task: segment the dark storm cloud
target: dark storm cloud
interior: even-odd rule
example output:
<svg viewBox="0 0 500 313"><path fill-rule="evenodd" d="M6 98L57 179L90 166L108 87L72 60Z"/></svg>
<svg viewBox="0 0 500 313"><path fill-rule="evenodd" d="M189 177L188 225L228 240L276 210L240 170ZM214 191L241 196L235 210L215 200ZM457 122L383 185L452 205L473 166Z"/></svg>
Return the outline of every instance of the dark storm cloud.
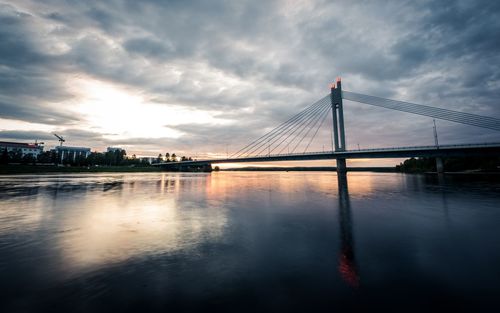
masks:
<svg viewBox="0 0 500 313"><path fill-rule="evenodd" d="M104 135L108 135L110 134L105 134L98 132L86 130L78 129L65 129L64 132L66 136L79 140L83 139L86 140L102 140L103 136Z"/></svg>
<svg viewBox="0 0 500 313"><path fill-rule="evenodd" d="M175 147L184 151L189 151L191 147L195 147L199 151L211 151L210 148L211 147L223 144L229 144L234 142L234 138L255 138L260 136L260 130L256 130L253 126L256 125L240 124L235 129L234 125L222 126L208 126L193 124L189 124L187 125L182 125L174 127L174 129L181 131L184 135L180 137L174 147ZM236 144L231 144L231 151L237 150L243 142Z"/></svg>
<svg viewBox="0 0 500 313"><path fill-rule="evenodd" d="M57 102L71 97L60 84L59 73L52 71L58 66L59 60L45 51L41 40L35 30L37 26L34 15L19 11L14 6L0 3L0 117L4 118L39 123L61 125L76 122L78 118L60 109L49 107L43 100Z"/></svg>
<svg viewBox="0 0 500 313"><path fill-rule="evenodd" d="M0 107L1 117L7 119L19 120L36 123L54 125L74 124L74 123L78 122L78 118L73 115L57 112L57 110L39 105L34 101L20 103L19 100L15 103L9 102L4 102L0 100Z"/></svg>
<svg viewBox="0 0 500 313"><path fill-rule="evenodd" d="M159 59L163 59L167 58L169 54L172 50L168 47L162 42L158 40L150 38L146 38L135 38L128 40L124 43L124 48L130 53L134 54L134 53L148 57Z"/></svg>
<svg viewBox="0 0 500 313"><path fill-rule="evenodd" d="M22 68L31 64L39 64L46 61L47 57L41 52L40 52L33 39L33 34L27 26L30 24L33 17L29 14L17 11L12 7L8 5L0 4L0 25L2 26L0 29L0 54L2 57L2 65L10 67Z"/></svg>
<svg viewBox="0 0 500 313"><path fill-rule="evenodd" d="M148 100L165 105L179 105L202 110L217 111L218 117L233 120L231 126L209 125L179 125L174 127L183 132L182 143L169 139L129 139L136 146L177 145L188 151L190 143L222 151L225 144L235 145L249 141L328 93L327 85L337 76L342 75L345 89L364 93L480 114L499 117L500 73L500 4L495 1L377 1L362 2L342 1L104 1L55 1L34 2L21 0L0 5L0 117L42 123L74 126L77 119L57 104L73 97L66 84L68 76L81 75L139 90ZM432 134L427 134L431 120L347 102L346 115L350 146L357 143L383 146L432 143ZM467 126L454 126L443 122L443 138L447 140L474 141L478 138L495 139L495 133L472 130ZM97 134L76 135L80 141L110 143Z"/></svg>
<svg viewBox="0 0 500 313"><path fill-rule="evenodd" d="M26 140L30 141L39 140L52 140L54 136L49 133L40 131L0 131L0 138L3 138L13 140Z"/></svg>

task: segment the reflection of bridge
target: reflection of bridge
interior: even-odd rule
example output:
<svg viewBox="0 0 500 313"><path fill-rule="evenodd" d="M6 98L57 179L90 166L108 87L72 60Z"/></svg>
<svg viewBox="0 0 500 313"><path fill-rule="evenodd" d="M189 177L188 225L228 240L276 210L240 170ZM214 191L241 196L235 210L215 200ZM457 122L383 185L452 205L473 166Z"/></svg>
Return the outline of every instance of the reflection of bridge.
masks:
<svg viewBox="0 0 500 313"><path fill-rule="evenodd" d="M229 157L221 159L211 159L155 164L168 169L187 170L195 168L210 168L211 164L224 163L318 160L327 159L337 159L337 171L346 172L346 159L363 158L392 158L415 157L436 157L436 167L439 172L443 172L442 157L496 156L500 156L500 143L469 144L453 145L439 145L435 132L435 146L422 146L347 150L344 130L343 99L399 111L440 119L493 130L500 131L500 119L410 103L359 94L342 90L340 78L332 87L330 95L324 97L267 133L244 147ZM333 151L324 152L309 152L308 150L328 115L331 109L331 119L333 128L332 137Z"/></svg>
<svg viewBox="0 0 500 313"><path fill-rule="evenodd" d="M350 201L348 188L347 173L339 173L338 177L338 190L339 212L340 243L341 243L340 249L338 270L343 280L353 287L358 287L360 280L358 268L355 256L355 250L353 230L353 224Z"/></svg>

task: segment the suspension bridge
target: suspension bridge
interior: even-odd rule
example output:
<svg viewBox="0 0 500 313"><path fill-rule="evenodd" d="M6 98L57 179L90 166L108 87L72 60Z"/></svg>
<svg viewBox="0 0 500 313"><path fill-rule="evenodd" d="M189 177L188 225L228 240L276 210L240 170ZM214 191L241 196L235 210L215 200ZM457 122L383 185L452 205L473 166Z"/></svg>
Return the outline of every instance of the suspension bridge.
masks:
<svg viewBox="0 0 500 313"><path fill-rule="evenodd" d="M230 163L316 160L335 159L337 164L337 172L343 172L347 170L346 159L352 159L424 157L432 157L436 159L436 167L438 172L444 172L442 157L500 156L500 142L488 143L445 145L439 145L436 132L435 136L435 145L429 146L416 146L347 150L346 145L343 100L348 100L388 109L434 118L496 131L500 131L500 119L446 109L366 95L342 90L341 80L337 79L336 83L332 84L330 94L322 98L263 135L248 144L226 158L205 159L177 162L163 162L155 165L166 169L185 170L208 168L213 164ZM332 151L308 151L325 121L331 115L332 126L331 137Z"/></svg>

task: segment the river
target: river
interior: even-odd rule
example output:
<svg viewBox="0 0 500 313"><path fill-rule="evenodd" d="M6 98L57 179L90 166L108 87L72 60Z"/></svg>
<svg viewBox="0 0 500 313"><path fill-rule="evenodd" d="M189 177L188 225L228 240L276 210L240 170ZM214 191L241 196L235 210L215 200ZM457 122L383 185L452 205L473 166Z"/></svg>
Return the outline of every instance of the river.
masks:
<svg viewBox="0 0 500 313"><path fill-rule="evenodd" d="M211 173L157 173L22 175L0 176L0 312L184 312L199 311L264 312L323 312L385 309L391 311L478 311L500 307L500 182L469 178L363 172L349 173L347 179L338 179L335 172L215 172Z"/></svg>

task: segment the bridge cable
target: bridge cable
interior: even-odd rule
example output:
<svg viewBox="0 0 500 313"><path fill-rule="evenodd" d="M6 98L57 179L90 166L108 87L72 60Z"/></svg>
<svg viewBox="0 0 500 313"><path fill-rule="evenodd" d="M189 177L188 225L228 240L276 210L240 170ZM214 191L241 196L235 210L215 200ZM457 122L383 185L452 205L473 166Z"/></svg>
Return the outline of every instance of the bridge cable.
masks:
<svg viewBox="0 0 500 313"><path fill-rule="evenodd" d="M360 95L359 96L365 99L364 103L401 111L426 116L437 117L435 118L445 119L460 123L469 124L476 126L488 128L489 125L495 127L499 120L490 117L486 117L467 113L431 107L411 103L403 102L397 103L397 106L393 103L398 101L387 99L379 98L379 103L375 104L371 103L372 98L377 98L372 96ZM481 125L477 125L478 122Z"/></svg>
<svg viewBox="0 0 500 313"><path fill-rule="evenodd" d="M500 119L473 114L456 111L440 108L400 101L365 95L347 91L342 92L344 99L363 103L386 108L409 113L441 119L464 124L500 131Z"/></svg>
<svg viewBox="0 0 500 313"><path fill-rule="evenodd" d="M315 113L311 115L306 119L304 120L295 127L291 129L274 140L271 144L275 143L282 138L283 138L273 149L268 152L270 153L275 150L285 142L294 134L295 134L298 130L300 134L311 122L315 120L318 115L325 109L328 104L325 103L322 108L317 109ZM258 152L258 154L262 153L265 149L264 147L264 149ZM293 140L292 138L292 142L294 140L297 135L296 134Z"/></svg>
<svg viewBox="0 0 500 313"><path fill-rule="evenodd" d="M493 127L497 126L500 120L493 118L444 109L431 107L387 99L379 98L377 103L372 102L373 98L377 98L377 97L362 95L356 95L360 97L354 99L350 97L343 97L346 99L388 108L421 115L435 117L463 123L471 123L475 126L480 126Z"/></svg>
<svg viewBox="0 0 500 313"><path fill-rule="evenodd" d="M288 129L279 136L276 136L273 138L274 140L266 142L268 145L268 147L265 147L256 154L259 155L268 148L270 148L275 142L284 137L285 137L284 141L288 138L297 131L297 130L302 128L304 124L308 122L310 119L315 117L318 113L319 112L321 112L326 105L330 105L325 100L320 107L317 108L301 121L295 125L294 125ZM277 148L276 147L272 149L274 150L273 151ZM256 148L255 150L251 152L251 153L255 152ZM270 150L269 153L271 152Z"/></svg>
<svg viewBox="0 0 500 313"><path fill-rule="evenodd" d="M288 142L288 145L283 146L283 147L278 153L278 155L288 146L295 141L295 140L300 134L309 127L309 129L311 128L309 125L314 122L313 126L317 123L315 121L319 120L324 113L324 111L329 109L332 105L328 104L322 110L318 112L318 114L311 119L310 119L308 123L302 127L298 133ZM291 133L281 142L272 150L270 152L274 151L277 148L290 137L293 133ZM294 147L294 149L292 152L296 149Z"/></svg>
<svg viewBox="0 0 500 313"><path fill-rule="evenodd" d="M317 118L312 125L308 128L307 132L303 135L297 143L292 150L292 154L302 142L309 134L314 128L319 121L322 120L323 115L326 115L330 111L331 107L331 105L330 105L325 108L325 109ZM295 140L295 139L296 138L292 139Z"/></svg>
<svg viewBox="0 0 500 313"><path fill-rule="evenodd" d="M315 121L321 118L321 117L325 110L326 110L330 107L330 103L321 110L312 118L306 124L301 127L299 132L292 138L288 144L289 145L297 138L305 130ZM274 151L277 148L291 136L294 132L290 134L274 148L270 152ZM280 154L287 147L286 145L277 153Z"/></svg>
<svg viewBox="0 0 500 313"><path fill-rule="evenodd" d="M316 130L311 139L304 150L303 153L306 153L307 150L314 139L319 130L328 116L329 116L330 110L328 110L326 115L323 118L321 122L316 129Z"/></svg>
<svg viewBox="0 0 500 313"><path fill-rule="evenodd" d="M250 155L259 149L265 144L271 145L278 140L284 136L291 130L292 130L298 125L300 125L310 118L310 117L315 115L323 106L327 104L328 98L326 97L321 100L320 105L315 108L315 109L294 122L267 139L267 140L259 145L251 151L245 154ZM262 149L259 153L263 151Z"/></svg>
<svg viewBox="0 0 500 313"><path fill-rule="evenodd" d="M328 106L325 111L322 112L322 113L314 123L302 137L297 143L292 150L292 154L297 149L302 142L309 134L315 127L317 123L321 120L324 120L325 117L328 116L329 111L330 113L331 106Z"/></svg>
<svg viewBox="0 0 500 313"><path fill-rule="evenodd" d="M302 116L314 108L322 99L321 99L302 111L292 117L269 132L260 137L241 149L231 155L232 158L236 154L238 158L242 153L243 155L246 150L250 149L257 144L268 137L272 135L287 125L294 122L294 121Z"/></svg>
<svg viewBox="0 0 500 313"><path fill-rule="evenodd" d="M290 130L295 128L296 126L301 124L306 120L310 118L310 116L314 115L324 104L324 101L326 101L326 99L322 99L318 106L316 106L313 110L302 116L298 119L292 123L291 123L281 130L264 140L256 147L253 150L245 152L247 156L250 155L259 149L264 145L267 144L268 146L287 134Z"/></svg>
<svg viewBox="0 0 500 313"><path fill-rule="evenodd" d="M231 155L231 157L238 154L240 155L244 153L244 151L254 146L262 140L263 140L272 135L287 125L294 122L294 121L302 116L314 108L322 99L321 99L297 114L293 116L289 119L281 124L280 125L269 132L263 135L246 146Z"/></svg>
<svg viewBox="0 0 500 313"><path fill-rule="evenodd" d="M231 158L235 156L235 154L237 158L253 147L264 140L265 140L277 132L281 130L287 126L311 111L327 98L329 96L325 96L325 97L317 101L308 107L297 114L293 116L269 132L260 137L241 149L231 155Z"/></svg>

